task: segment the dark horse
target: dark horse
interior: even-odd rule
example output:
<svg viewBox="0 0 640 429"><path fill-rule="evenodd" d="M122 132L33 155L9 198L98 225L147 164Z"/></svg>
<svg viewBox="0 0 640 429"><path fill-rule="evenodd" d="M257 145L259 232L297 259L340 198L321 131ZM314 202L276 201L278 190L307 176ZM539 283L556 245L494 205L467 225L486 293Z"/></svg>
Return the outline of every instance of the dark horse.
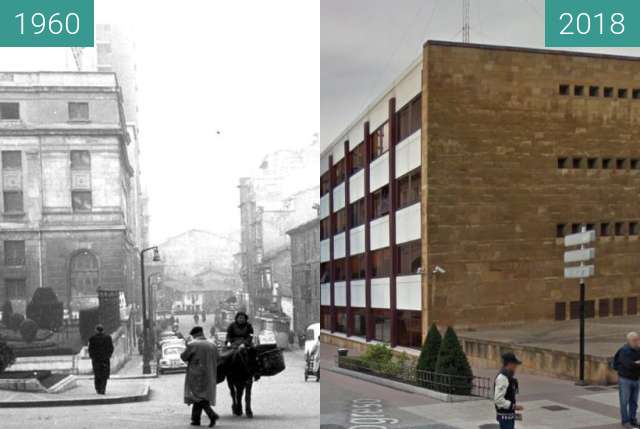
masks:
<svg viewBox="0 0 640 429"><path fill-rule="evenodd" d="M251 407L251 395L253 378L257 370L257 353L255 348L251 347L241 347L243 348L231 349L222 353L222 359L223 363L219 369L219 373L222 372L226 378L232 399L232 411L234 415L239 416L243 415L242 402L242 397L245 396L245 407L244 414L249 418L253 418L253 413Z"/></svg>

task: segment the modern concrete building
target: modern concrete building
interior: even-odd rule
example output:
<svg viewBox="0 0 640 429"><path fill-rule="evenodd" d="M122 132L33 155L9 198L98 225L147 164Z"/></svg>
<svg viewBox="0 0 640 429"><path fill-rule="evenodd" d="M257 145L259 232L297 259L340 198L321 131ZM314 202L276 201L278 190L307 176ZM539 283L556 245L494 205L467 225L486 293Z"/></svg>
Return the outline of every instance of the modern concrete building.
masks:
<svg viewBox="0 0 640 429"><path fill-rule="evenodd" d="M591 317L607 317L637 313L640 290L639 233L640 145L640 59L608 55L428 41L419 59L339 135L321 154L321 323L325 330L412 347L419 345L430 323L467 327L572 318L578 317L578 281L563 279L563 236L584 227L596 230L596 277L587 280L587 314Z"/></svg>
<svg viewBox="0 0 640 429"><path fill-rule="evenodd" d="M0 147L2 162L2 180L0 232L0 273L0 301L12 300L15 309L22 307L38 287L51 287L70 310L97 304L97 288L124 291L129 301L134 285L140 284L134 279L136 235L133 228L135 213L132 202L132 184L133 170L129 161L127 147L129 142L120 89L114 73L52 72L0 73Z"/></svg>

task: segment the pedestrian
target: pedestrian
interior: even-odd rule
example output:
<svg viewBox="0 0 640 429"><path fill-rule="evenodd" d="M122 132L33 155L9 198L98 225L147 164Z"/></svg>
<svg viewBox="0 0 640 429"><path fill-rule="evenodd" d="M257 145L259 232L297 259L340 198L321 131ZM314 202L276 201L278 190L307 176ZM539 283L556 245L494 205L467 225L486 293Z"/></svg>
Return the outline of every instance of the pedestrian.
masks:
<svg viewBox="0 0 640 429"><path fill-rule="evenodd" d="M110 359L113 353L114 349L111 336L104 333L104 327L99 323L95 328L96 333L89 339L88 351L91 359L94 376L94 381L95 389L98 394L105 394L107 381L110 375Z"/></svg>
<svg viewBox="0 0 640 429"><path fill-rule="evenodd" d="M194 319L194 323L197 324L198 324L199 320L199 316L197 312L195 312L193 317Z"/></svg>
<svg viewBox="0 0 640 429"><path fill-rule="evenodd" d="M202 314L202 322L205 323L206 321L206 313L203 309Z"/></svg>
<svg viewBox="0 0 640 429"><path fill-rule="evenodd" d="M515 422L519 417L516 411L524 410L522 406L516 404L516 396L518 392L518 381L514 378L517 368L521 363L513 352L508 352L502 355L503 365L495 380L494 403L497 415L497 419L500 429L515 429Z"/></svg>
<svg viewBox="0 0 640 429"><path fill-rule="evenodd" d="M210 420L209 428L214 426L219 417L212 408L215 404L216 396L218 351L216 347L205 339L203 328L197 325L190 331L190 335L193 339L187 345L181 356L182 360L188 364L185 380L184 393L184 400L186 404L192 404L191 425L196 426L200 426L202 410L206 413Z"/></svg>
<svg viewBox="0 0 640 429"><path fill-rule="evenodd" d="M637 414L640 372L640 336L635 332L631 332L626 335L627 343L617 351L613 359L612 366L617 371L619 380L619 396L621 419L622 426L626 428L638 428Z"/></svg>

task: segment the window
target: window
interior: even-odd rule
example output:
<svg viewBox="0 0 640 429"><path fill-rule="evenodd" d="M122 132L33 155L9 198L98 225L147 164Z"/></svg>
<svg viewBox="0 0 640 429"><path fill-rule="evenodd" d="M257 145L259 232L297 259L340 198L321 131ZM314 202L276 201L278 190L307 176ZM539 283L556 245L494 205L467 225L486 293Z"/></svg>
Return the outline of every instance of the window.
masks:
<svg viewBox="0 0 640 429"><path fill-rule="evenodd" d="M4 102L0 104L0 120L20 120L20 114L19 103L11 102Z"/></svg>
<svg viewBox="0 0 640 429"><path fill-rule="evenodd" d="M616 169L621 170L626 168L626 159L622 158L618 158L617 160L616 158Z"/></svg>
<svg viewBox="0 0 640 429"><path fill-rule="evenodd" d="M421 95L419 95L408 103L398 111L397 115L398 131L398 142L400 142L421 128Z"/></svg>
<svg viewBox="0 0 640 429"><path fill-rule="evenodd" d="M601 223L600 228L600 235L604 237L609 236L610 234L610 223Z"/></svg>
<svg viewBox="0 0 640 429"><path fill-rule="evenodd" d="M91 191L72 191L72 207L74 211L90 211L92 208L92 198Z"/></svg>
<svg viewBox="0 0 640 429"><path fill-rule="evenodd" d="M573 159L572 157L572 166L574 169L578 169L582 168L582 158L578 157L574 157Z"/></svg>
<svg viewBox="0 0 640 429"><path fill-rule="evenodd" d="M23 206L23 193L20 191L3 191L4 207L4 213L22 213L24 209Z"/></svg>
<svg viewBox="0 0 640 429"><path fill-rule="evenodd" d="M558 321L566 320L566 303L564 302L556 302L555 305L555 320Z"/></svg>
<svg viewBox="0 0 640 429"><path fill-rule="evenodd" d="M5 265L10 266L20 266L25 265L25 241L4 241L4 257Z"/></svg>
<svg viewBox="0 0 640 429"><path fill-rule="evenodd" d="M372 212L372 219L378 218L388 214L389 210L388 185L385 185L384 187L376 191L372 195L372 203L373 207Z"/></svg>
<svg viewBox="0 0 640 429"><path fill-rule="evenodd" d="M21 169L21 151L2 151L2 169Z"/></svg>
<svg viewBox="0 0 640 429"><path fill-rule="evenodd" d="M600 299L598 302L599 312L598 310L599 316L600 317L609 317L610 315L610 300L608 299Z"/></svg>
<svg viewBox="0 0 640 429"><path fill-rule="evenodd" d="M614 227L616 237L617 236L623 236L625 235L624 228L624 223L622 222L615 222Z"/></svg>
<svg viewBox="0 0 640 429"><path fill-rule="evenodd" d="M389 140L388 123L386 123L380 127L372 133L370 139L372 159L373 160L379 157L383 154L388 151L389 147Z"/></svg>
<svg viewBox="0 0 640 429"><path fill-rule="evenodd" d="M326 173L322 175L320 180L321 196L325 195L325 194L329 193L331 185L330 184L330 174L331 173L327 172Z"/></svg>
<svg viewBox="0 0 640 429"><path fill-rule="evenodd" d="M83 250L73 255L70 262L70 283L72 300L76 298L97 296L97 292L99 284L98 260L94 254L87 250Z"/></svg>
<svg viewBox="0 0 640 429"><path fill-rule="evenodd" d="M97 51L98 55L104 55L111 54L112 50L111 43L107 43L101 42L96 44Z"/></svg>
<svg viewBox="0 0 640 429"><path fill-rule="evenodd" d="M352 331L353 335L363 337L366 335L366 317L364 311L360 309L354 308L352 311L353 329Z"/></svg>
<svg viewBox="0 0 640 429"><path fill-rule="evenodd" d="M627 315L636 315L638 311L638 298L636 297L628 297L627 302Z"/></svg>
<svg viewBox="0 0 640 429"><path fill-rule="evenodd" d="M381 342L390 343L390 317L383 315L374 314L373 320L374 328L374 339ZM388 312L383 310L384 314ZM377 310L374 312L378 312L381 310Z"/></svg>
<svg viewBox="0 0 640 429"><path fill-rule="evenodd" d="M334 234L338 234L346 230L347 223L346 214L346 209L343 209L333 214L334 218Z"/></svg>
<svg viewBox="0 0 640 429"><path fill-rule="evenodd" d="M567 167L567 163L568 159L566 157L562 157L557 159L557 163L558 169L566 169Z"/></svg>
<svg viewBox="0 0 640 429"><path fill-rule="evenodd" d="M365 201L363 197L357 201L351 204L349 225L350 229L358 226L364 224L365 218Z"/></svg>
<svg viewBox="0 0 640 429"><path fill-rule="evenodd" d="M629 91L625 88L619 88L618 91L618 98L627 98L628 92Z"/></svg>
<svg viewBox="0 0 640 429"><path fill-rule="evenodd" d="M640 99L640 89L638 88L636 88L632 90L632 98L635 99Z"/></svg>
<svg viewBox="0 0 640 429"><path fill-rule="evenodd" d="M640 165L639 160L637 159L631 159L630 162L630 169L635 170L639 169Z"/></svg>
<svg viewBox="0 0 640 429"><path fill-rule="evenodd" d="M629 222L629 235L630 235L634 236L639 234L638 222L633 221L635 222Z"/></svg>
<svg viewBox="0 0 640 429"><path fill-rule="evenodd" d="M421 331L422 319L420 311L409 311L403 310L401 311L397 311L398 319L398 345L413 348L420 348L422 340Z"/></svg>
<svg viewBox="0 0 640 429"><path fill-rule="evenodd" d="M320 264L320 283L322 284L330 282L330 274L329 272L330 264L329 262L325 262Z"/></svg>
<svg viewBox="0 0 640 429"><path fill-rule="evenodd" d="M80 169L90 169L91 165L90 151L80 150L72 150L70 154L71 164L71 169L77 170Z"/></svg>
<svg viewBox="0 0 640 429"><path fill-rule="evenodd" d="M583 96L584 94L584 86L580 85L576 85L575 87L574 85L574 95L577 96Z"/></svg>
<svg viewBox="0 0 640 429"><path fill-rule="evenodd" d="M361 280L365 278L365 269L366 271L365 262L365 257L363 253L358 255L354 255L349 258L350 262L351 278L353 280Z"/></svg>
<svg viewBox="0 0 640 429"><path fill-rule="evenodd" d="M347 313L344 311L336 311L336 322L335 331L337 332L346 333L347 319Z"/></svg>
<svg viewBox="0 0 640 429"><path fill-rule="evenodd" d="M573 234L581 232L581 224L579 223L573 223L571 226L571 230L572 234Z"/></svg>
<svg viewBox="0 0 640 429"><path fill-rule="evenodd" d="M580 315L580 301L572 301L570 304L570 319L579 319ZM587 300L589 301L585 301L585 318L593 318L595 315L595 301L591 300Z"/></svg>
<svg viewBox="0 0 640 429"><path fill-rule="evenodd" d="M398 275L407 275L416 274L421 267L421 240L418 240L409 242L398 245L397 253L398 257Z"/></svg>
<svg viewBox="0 0 640 429"><path fill-rule="evenodd" d="M587 161L587 168L589 169L593 169L597 168L597 158L588 158Z"/></svg>
<svg viewBox="0 0 640 429"><path fill-rule="evenodd" d="M569 95L570 93L570 86L567 84L560 84L559 87L559 94L562 95Z"/></svg>
<svg viewBox="0 0 640 429"><path fill-rule="evenodd" d="M566 226L565 224L557 224L556 227L556 238L564 238L565 234L565 230Z"/></svg>
<svg viewBox="0 0 640 429"><path fill-rule="evenodd" d="M320 239L323 240L329 238L331 234L330 225L330 217L321 220L320 223Z"/></svg>
<svg viewBox="0 0 640 429"><path fill-rule="evenodd" d="M611 166L611 159L609 158L603 158L602 161L602 168L605 169L609 169Z"/></svg>
<svg viewBox="0 0 640 429"><path fill-rule="evenodd" d="M589 96L592 97L598 97L599 95L599 87L597 86L590 86L589 89Z"/></svg>
<svg viewBox="0 0 640 429"><path fill-rule="evenodd" d="M592 223L588 223L585 225L586 231L591 231L595 229L595 225Z"/></svg>
<svg viewBox="0 0 640 429"><path fill-rule="evenodd" d="M25 279L5 278L6 299L26 299L26 283Z"/></svg>
<svg viewBox="0 0 640 429"><path fill-rule="evenodd" d="M371 273L372 277L389 277L391 270L391 253L389 248L385 248L371 252L371 257L372 269Z"/></svg>
<svg viewBox="0 0 640 429"><path fill-rule="evenodd" d="M338 282L345 281L346 279L345 259L341 257L341 259L334 260L333 266L334 268L334 279L333 277L334 282Z"/></svg>
<svg viewBox="0 0 640 429"><path fill-rule="evenodd" d="M416 203L420 202L421 180L421 170L418 168L398 179L397 183L398 195L398 210Z"/></svg>
<svg viewBox="0 0 640 429"><path fill-rule="evenodd" d="M613 97L613 87L604 87L603 92L605 98L609 98Z"/></svg>
<svg viewBox="0 0 640 429"><path fill-rule="evenodd" d="M69 121L89 121L89 104L86 102L69 102L68 107Z"/></svg>
<svg viewBox="0 0 640 429"><path fill-rule="evenodd" d="M352 150L349 155L351 158L351 169L348 175L352 175L361 170L365 167L365 145L361 143Z"/></svg>
<svg viewBox="0 0 640 429"><path fill-rule="evenodd" d="M333 166L334 182L334 186L336 186L344 182L346 174L345 173L345 160L344 158L338 162Z"/></svg>

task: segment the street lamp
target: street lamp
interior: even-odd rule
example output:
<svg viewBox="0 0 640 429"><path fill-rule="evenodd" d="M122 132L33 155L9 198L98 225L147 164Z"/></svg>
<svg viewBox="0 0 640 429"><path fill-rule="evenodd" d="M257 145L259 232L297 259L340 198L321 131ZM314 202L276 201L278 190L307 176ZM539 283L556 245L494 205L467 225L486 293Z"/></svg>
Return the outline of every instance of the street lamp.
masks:
<svg viewBox="0 0 640 429"><path fill-rule="evenodd" d="M144 254L149 251L153 250L153 261L156 262L161 261L157 245L141 250L140 255L141 283L142 289L142 306L143 328L143 339L144 343L143 360L143 374L151 374L150 362L152 352L151 348L149 330L149 319L146 296L146 283L144 259Z"/></svg>

